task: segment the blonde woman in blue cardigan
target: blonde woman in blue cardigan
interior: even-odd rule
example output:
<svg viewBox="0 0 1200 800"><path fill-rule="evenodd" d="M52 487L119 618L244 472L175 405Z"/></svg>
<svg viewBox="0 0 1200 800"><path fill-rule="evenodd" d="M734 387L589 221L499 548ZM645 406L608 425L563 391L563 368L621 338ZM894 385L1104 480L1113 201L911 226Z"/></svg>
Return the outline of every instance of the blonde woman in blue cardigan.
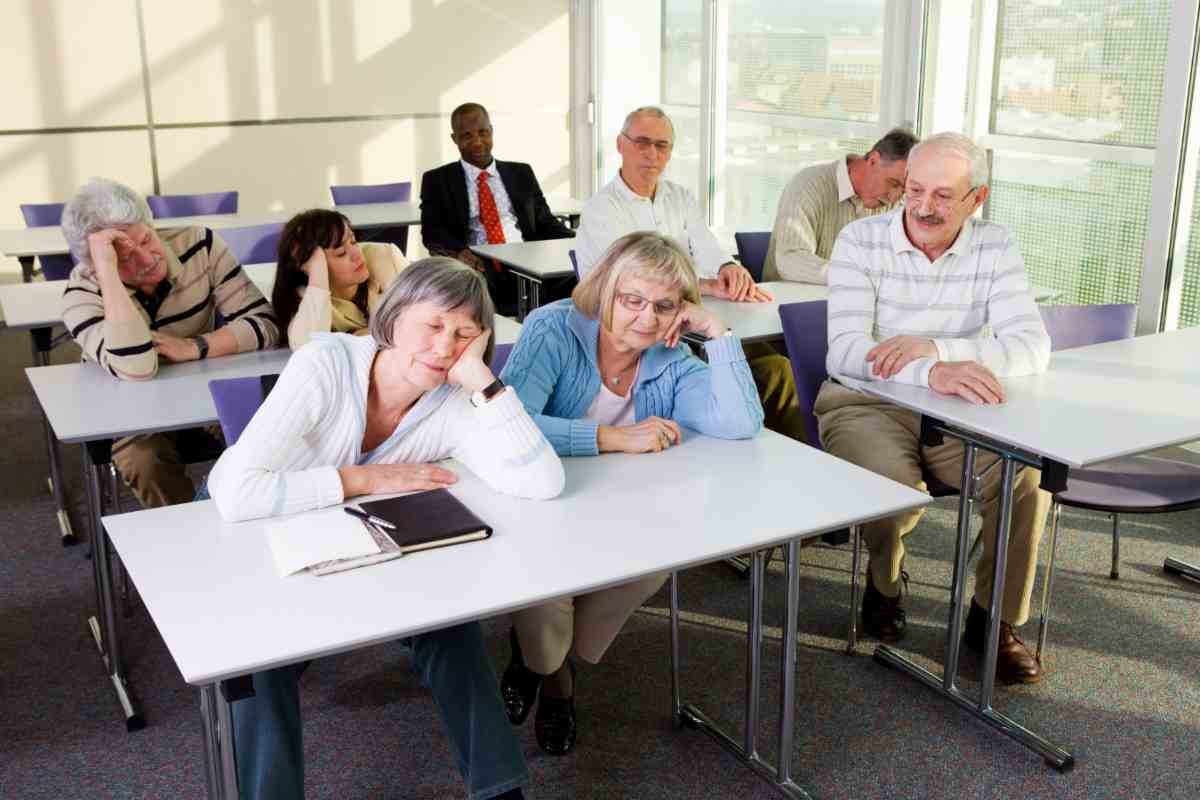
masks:
<svg viewBox="0 0 1200 800"><path fill-rule="evenodd" d="M571 298L540 308L529 316L503 373L503 381L514 389L534 421L560 456L593 456L608 452L645 453L663 450L681 442L682 427L723 439L751 438L762 429L763 411L741 344L716 315L699 305L698 281L689 257L671 239L652 232L637 232L618 239L575 290ZM570 752L575 743L574 672L570 655L596 664L633 611L660 588L667 576L661 574L582 596L564 598L516 613L510 635L512 658L500 686L510 722L521 725L536 703L535 734L541 748L552 755ZM694 356L678 339L689 331L704 335L707 363Z"/></svg>

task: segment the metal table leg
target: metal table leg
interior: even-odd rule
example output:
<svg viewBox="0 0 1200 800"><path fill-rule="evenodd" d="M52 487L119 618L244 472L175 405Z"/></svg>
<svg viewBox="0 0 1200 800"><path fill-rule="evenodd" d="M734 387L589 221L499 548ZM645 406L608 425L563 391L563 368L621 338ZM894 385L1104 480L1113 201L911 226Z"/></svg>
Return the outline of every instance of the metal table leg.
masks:
<svg viewBox="0 0 1200 800"><path fill-rule="evenodd" d="M237 800L239 793L233 752L231 711L229 702L225 697L218 684L206 684L200 688L200 700L204 765L207 795L210 800Z"/></svg>
<svg viewBox="0 0 1200 800"><path fill-rule="evenodd" d="M1196 581L1200 581L1200 568L1186 562L1181 561L1171 557L1169 557L1164 560L1163 568L1166 573Z"/></svg>
<svg viewBox="0 0 1200 800"><path fill-rule="evenodd" d="M909 660L893 648L882 644L875 651L875 660L904 672L958 705L972 715L1042 756L1048 764L1063 772L1073 769L1075 756L995 710L992 705L998 648L1001 597L1003 590L1016 470L1020 462L1016 454L999 449L993 450L1002 460L999 519L993 573L994 581L989 613L987 643L982 669L980 694L977 700L970 698L955 684L960 643L962 594L965 583L970 520L968 508L975 486L974 464L976 447L992 448L991 443L978 442L956 430L945 432L963 439L966 445L963 473L964 488L960 495L960 515L953 577L950 624L947 636L944 675L940 677Z"/></svg>
<svg viewBox="0 0 1200 800"><path fill-rule="evenodd" d="M38 408L42 422L47 449L50 472L48 479L48 488L54 498L56 509L56 515L60 531L61 543L64 547L75 544L79 541L75 535L66 508L64 486L61 474L61 467L59 447L56 438L43 409L39 403ZM49 354L52 347L52 328L38 328L31 331L34 365L46 367L49 363Z"/></svg>
<svg viewBox="0 0 1200 800"><path fill-rule="evenodd" d="M518 322L523 322L530 309L529 302L529 285L528 278L524 275L518 272L513 271L517 282L517 307L516 318Z"/></svg>
<svg viewBox="0 0 1200 800"><path fill-rule="evenodd" d="M779 767L772 765L757 752L758 707L761 695L762 593L766 561L771 549L757 551L751 556L750 606L748 614L747 669L743 736L740 744L693 704L678 705L678 653L677 646L678 607L675 578L673 574L671 597L673 655L672 678L676 709L682 723L706 733L783 795L796 800L810 800L810 794L792 781L790 767L793 739L795 704L795 666L799 592L799 539L787 543L786 564L787 601L781 656L781 704L778 737Z"/></svg>
<svg viewBox="0 0 1200 800"><path fill-rule="evenodd" d="M28 283L32 281L35 273L34 266L34 256L19 256L18 259L20 263L22 271L22 278L23 282Z"/></svg>
<svg viewBox="0 0 1200 800"><path fill-rule="evenodd" d="M105 667L123 713L127 731L142 729L145 723L140 704L127 679L122 658L119 623L114 590L109 540L101 520L103 512L102 493L102 480L108 479L115 504L117 482L115 469L111 464L111 441L88 442L85 448L85 467L87 471L89 509L92 531L92 554L94 574L97 582L97 616L89 619L89 626L98 643Z"/></svg>

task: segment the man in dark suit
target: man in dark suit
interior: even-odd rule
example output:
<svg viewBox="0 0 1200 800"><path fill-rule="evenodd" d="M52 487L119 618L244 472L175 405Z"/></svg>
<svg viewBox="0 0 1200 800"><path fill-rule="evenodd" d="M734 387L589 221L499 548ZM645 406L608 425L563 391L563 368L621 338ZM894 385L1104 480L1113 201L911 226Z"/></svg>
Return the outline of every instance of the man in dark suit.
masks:
<svg viewBox="0 0 1200 800"><path fill-rule="evenodd" d="M516 304L516 282L511 273L490 262L486 263L468 249L476 244L572 238L575 234L551 213L531 167L526 163L498 161L492 158L492 128L487 110L478 103L465 103L451 113L452 139L460 151L461 159L426 172L421 183L421 226L423 243L430 254L451 256L471 265L485 274L493 298L500 313L513 314Z"/></svg>

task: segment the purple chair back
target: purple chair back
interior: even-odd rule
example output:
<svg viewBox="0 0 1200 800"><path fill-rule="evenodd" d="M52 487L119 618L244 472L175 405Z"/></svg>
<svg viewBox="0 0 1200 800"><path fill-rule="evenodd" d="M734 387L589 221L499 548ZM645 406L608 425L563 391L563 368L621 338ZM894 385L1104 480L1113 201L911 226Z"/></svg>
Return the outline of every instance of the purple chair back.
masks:
<svg viewBox="0 0 1200 800"><path fill-rule="evenodd" d="M577 280L581 279L575 250L571 248L568 252L574 273Z"/></svg>
<svg viewBox="0 0 1200 800"><path fill-rule="evenodd" d="M818 393L822 384L828 378L825 361L828 347L827 322L827 300L780 304L779 312L801 412L804 418L806 433L810 446L821 448L817 420L813 411Z"/></svg>
<svg viewBox="0 0 1200 800"><path fill-rule="evenodd" d="M770 242L771 232L742 232L734 234L738 258L742 265L749 271L756 282L761 281L766 257Z"/></svg>
<svg viewBox="0 0 1200 800"><path fill-rule="evenodd" d="M1057 351L1134 337L1137 308L1135 304L1110 304L1106 305L1059 306L1039 306L1041 316L1051 339L1052 351Z"/></svg>
<svg viewBox="0 0 1200 800"><path fill-rule="evenodd" d="M330 187L331 192L335 206L340 205L393 202L406 202L410 201L412 182L406 181L394 183L361 185L343 185Z"/></svg>
<svg viewBox="0 0 1200 800"><path fill-rule="evenodd" d="M227 447L234 445L278 379L277 374L240 378L212 380L207 383L214 402Z"/></svg>
<svg viewBox="0 0 1200 800"><path fill-rule="evenodd" d="M61 219L64 203L46 203L44 204L21 204L20 208L27 227L57 226L61 224ZM46 280L62 280L67 278L76 263L74 256L70 254L39 256L42 272Z"/></svg>
<svg viewBox="0 0 1200 800"><path fill-rule="evenodd" d="M278 247L283 225L279 223L221 229L216 231L216 235L224 241L240 264L275 263L278 257Z"/></svg>
<svg viewBox="0 0 1200 800"><path fill-rule="evenodd" d="M395 183L362 185L343 185L330 187L335 206L374 203L397 202L408 202L411 197L412 182L407 181ZM404 253L407 253L407 245L409 226L391 226L364 231L358 237L360 241L392 242Z"/></svg>
<svg viewBox="0 0 1200 800"><path fill-rule="evenodd" d="M170 195L149 195L146 199L155 218L171 218L175 217L237 213L239 194L236 190L209 193Z"/></svg>
<svg viewBox="0 0 1200 800"><path fill-rule="evenodd" d="M494 348L493 358L490 367L494 375L500 375L511 353L513 346L512 342L505 344L497 344Z"/></svg>

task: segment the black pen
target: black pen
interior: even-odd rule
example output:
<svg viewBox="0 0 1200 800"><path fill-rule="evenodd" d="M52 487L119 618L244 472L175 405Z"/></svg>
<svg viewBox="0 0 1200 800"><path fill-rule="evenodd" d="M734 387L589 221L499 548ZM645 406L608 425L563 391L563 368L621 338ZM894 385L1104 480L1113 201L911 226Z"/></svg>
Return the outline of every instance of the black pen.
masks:
<svg viewBox="0 0 1200 800"><path fill-rule="evenodd" d="M386 530L397 530L397 526L386 520L368 513L359 508L352 506L344 506L343 509L346 513L359 518Z"/></svg>

